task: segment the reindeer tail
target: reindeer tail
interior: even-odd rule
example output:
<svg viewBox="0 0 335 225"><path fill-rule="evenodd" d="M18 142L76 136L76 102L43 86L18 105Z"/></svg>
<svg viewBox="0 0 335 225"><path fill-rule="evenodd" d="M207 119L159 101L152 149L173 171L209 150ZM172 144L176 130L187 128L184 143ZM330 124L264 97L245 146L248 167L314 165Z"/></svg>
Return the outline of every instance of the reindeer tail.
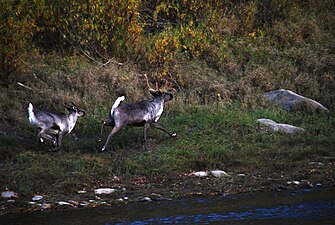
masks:
<svg viewBox="0 0 335 225"><path fill-rule="evenodd" d="M28 112L29 118L29 122L32 124L34 124L36 120L36 119L35 115L33 111L33 107L32 103L29 103Z"/></svg>
<svg viewBox="0 0 335 225"><path fill-rule="evenodd" d="M123 96L121 96L117 98L114 103L111 109L110 114L112 118L113 116L113 115L115 108L117 108L121 102L125 100L125 97Z"/></svg>

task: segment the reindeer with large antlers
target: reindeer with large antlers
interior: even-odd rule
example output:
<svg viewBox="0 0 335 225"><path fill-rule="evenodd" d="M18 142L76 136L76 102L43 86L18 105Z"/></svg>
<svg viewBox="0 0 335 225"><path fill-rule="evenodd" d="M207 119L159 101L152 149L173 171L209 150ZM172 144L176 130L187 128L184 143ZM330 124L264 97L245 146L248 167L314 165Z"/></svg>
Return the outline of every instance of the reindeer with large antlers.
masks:
<svg viewBox="0 0 335 225"><path fill-rule="evenodd" d="M55 113L47 111L40 111L34 112L32 103L30 103L28 108L29 122L40 130L39 134L40 142L44 142L44 139L52 142L54 149L51 150L56 150L60 149L61 143L64 136L69 133L74 129L77 119L77 118L85 115L85 111L78 108L74 103L66 104L66 107L69 112L68 116L62 113Z"/></svg>
<svg viewBox="0 0 335 225"><path fill-rule="evenodd" d="M104 151L109 142L113 135L119 131L122 128L128 125L140 126L144 126L144 149L147 150L147 131L150 126L154 127L167 133L172 137L176 136L176 134L170 132L162 125L158 123L159 118L163 112L164 107L164 103L173 99L173 95L169 93L167 89L169 85L167 82L164 87L160 89L158 88L158 84L156 81L156 90L150 87L148 79L145 74L146 81L149 91L153 97L151 100L145 100L137 103L129 104L119 104L126 98L123 96L117 98L110 110L109 117L108 121L103 121L101 126L100 141L102 136L104 126L109 126L113 127L112 131L109 134L105 143L102 148L102 151Z"/></svg>

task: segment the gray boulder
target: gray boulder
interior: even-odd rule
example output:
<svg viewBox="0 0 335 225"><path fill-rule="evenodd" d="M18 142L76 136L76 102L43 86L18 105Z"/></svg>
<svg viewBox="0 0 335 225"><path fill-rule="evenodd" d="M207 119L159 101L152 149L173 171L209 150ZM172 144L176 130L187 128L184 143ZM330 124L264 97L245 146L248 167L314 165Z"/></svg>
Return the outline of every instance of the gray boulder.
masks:
<svg viewBox="0 0 335 225"><path fill-rule="evenodd" d="M286 110L291 110L293 111L298 110L317 111L329 112L329 109L328 109L324 106L316 101L306 97L297 94L292 91L283 89L279 89L281 90L276 90L265 93L265 98L270 101Z"/></svg>
<svg viewBox="0 0 335 225"><path fill-rule="evenodd" d="M263 125L269 128L273 131L279 132L283 132L289 134L294 134L304 132L306 131L302 128L287 124L276 123L275 121L269 119L261 118L263 119L259 119L256 121L260 123Z"/></svg>

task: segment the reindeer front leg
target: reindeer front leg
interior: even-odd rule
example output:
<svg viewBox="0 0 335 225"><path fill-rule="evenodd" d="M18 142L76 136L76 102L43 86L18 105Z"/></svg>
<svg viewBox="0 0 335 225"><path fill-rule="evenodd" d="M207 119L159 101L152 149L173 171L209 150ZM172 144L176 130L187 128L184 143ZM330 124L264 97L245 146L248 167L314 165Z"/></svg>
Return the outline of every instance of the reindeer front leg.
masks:
<svg viewBox="0 0 335 225"><path fill-rule="evenodd" d="M144 143L144 150L147 151L147 131L151 124L150 122L146 122L144 125L143 139Z"/></svg>
<svg viewBox="0 0 335 225"><path fill-rule="evenodd" d="M57 135L56 136L56 145L54 149L55 150L59 150L61 146L61 143L63 138L68 132L63 131L61 132Z"/></svg>
<svg viewBox="0 0 335 225"><path fill-rule="evenodd" d="M157 122L152 124L153 127L162 131L168 134L169 136L174 137L176 136L176 133L172 133L166 129L163 125Z"/></svg>

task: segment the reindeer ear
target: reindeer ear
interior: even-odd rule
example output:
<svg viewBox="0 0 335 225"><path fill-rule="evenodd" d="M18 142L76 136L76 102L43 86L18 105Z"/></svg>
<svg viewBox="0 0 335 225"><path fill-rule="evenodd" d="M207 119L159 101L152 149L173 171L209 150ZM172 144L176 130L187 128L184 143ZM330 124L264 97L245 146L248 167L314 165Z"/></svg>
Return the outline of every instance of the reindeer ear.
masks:
<svg viewBox="0 0 335 225"><path fill-rule="evenodd" d="M169 101L173 99L173 95L170 93L165 93L164 95L164 99L165 101Z"/></svg>
<svg viewBox="0 0 335 225"><path fill-rule="evenodd" d="M83 110L78 110L77 115L79 116L83 116L87 113Z"/></svg>

